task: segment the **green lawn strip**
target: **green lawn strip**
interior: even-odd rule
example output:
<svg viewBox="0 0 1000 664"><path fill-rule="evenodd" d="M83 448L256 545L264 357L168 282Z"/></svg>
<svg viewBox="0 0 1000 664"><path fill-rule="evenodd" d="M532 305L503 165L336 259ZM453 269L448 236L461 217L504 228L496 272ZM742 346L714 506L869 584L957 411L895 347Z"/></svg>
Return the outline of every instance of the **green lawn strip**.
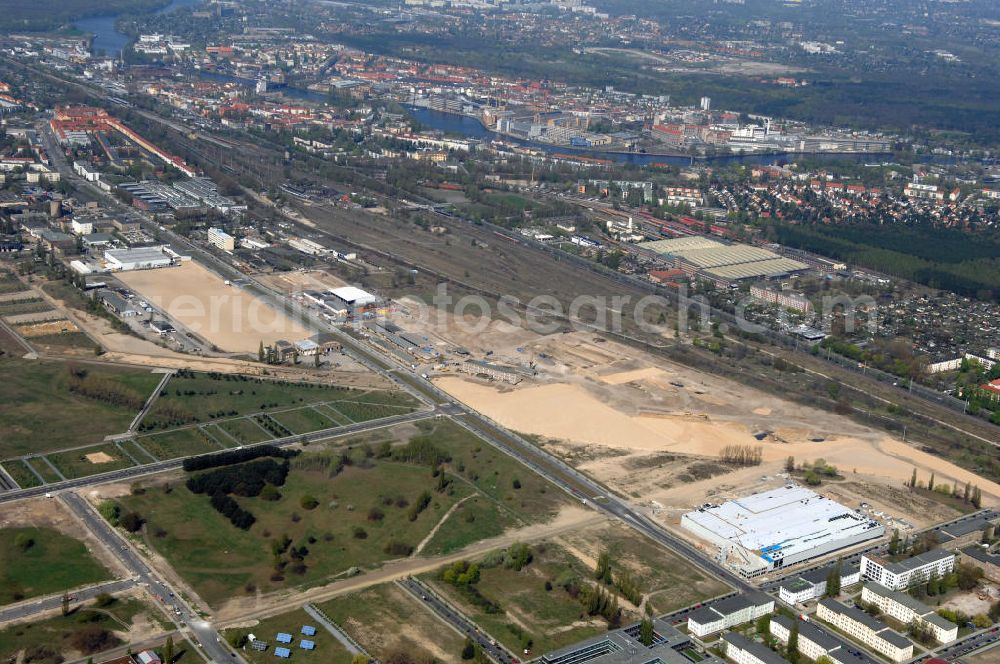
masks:
<svg viewBox="0 0 1000 664"><path fill-rule="evenodd" d="M116 633L114 640L96 639L97 649L87 653L95 655L99 652L127 643L128 637L120 622L130 625L139 613L155 614L152 608L135 599L121 599L100 610L87 607L74 609L68 616L59 615L48 619L13 625L0 630L0 661L15 661L22 649L41 654L41 649L46 649L45 655L80 651L76 641L86 634L104 631ZM32 661L55 661L49 657L32 657Z"/></svg>
<svg viewBox="0 0 1000 664"><path fill-rule="evenodd" d="M331 479L330 469L342 452L335 450L325 453L311 453L295 459L286 485L279 488L282 498L274 503L260 498L237 498L238 503L258 519L248 532L237 529L210 506L208 496L191 494L184 486L175 486L167 493L158 488L119 499L124 509L136 511L146 519L151 543L207 602L216 606L236 594L318 584L353 567L373 567L400 554L386 551L387 544L395 541L415 548L453 504L471 492L471 488L455 483L450 493L435 493L436 480L427 467L382 460L373 462L372 468L349 466ZM308 547L304 570L293 571L293 564L276 574L270 542L287 534L295 547ZM413 522L408 519L409 508L424 490L432 494L431 504ZM320 505L312 510L304 509L299 501L306 495L315 497ZM355 527L365 530L363 540L354 535ZM374 517L371 509L376 507L382 514Z"/></svg>
<svg viewBox="0 0 1000 664"><path fill-rule="evenodd" d="M424 579L491 635L515 653L521 653L524 639L530 639L532 657L554 650L607 631L607 623L599 617L588 616L582 603L556 584L557 579L566 575L575 575L587 583L592 571L585 568L578 560L563 549L553 544L532 546L534 560L519 572L501 565L481 568L481 578L476 587L479 593L499 605L502 610L498 613L488 613L470 602L464 592L440 580L439 574L426 575ZM552 590L545 590L546 580L553 584Z"/></svg>
<svg viewBox="0 0 1000 664"><path fill-rule="evenodd" d="M268 648L263 652L257 651L247 645L241 649L242 656L251 664L272 664L276 661L280 661L274 654L275 647L283 646L291 649L292 655L289 661L298 664L350 664L353 655L314 618L301 609L292 611L260 621L251 626L223 630L223 636L232 644L237 643L249 633L268 644ZM291 644L277 643L276 636L280 631L292 635L294 640ZM300 628L305 625L316 627L316 634L312 636L303 636ZM315 650L301 649L300 644L303 638L314 642Z"/></svg>
<svg viewBox="0 0 1000 664"><path fill-rule="evenodd" d="M345 413L339 410L334 403L328 403L323 406L329 410L333 413L334 417L345 424L355 423L358 420L354 420Z"/></svg>
<svg viewBox="0 0 1000 664"><path fill-rule="evenodd" d="M272 439L274 436L249 419L245 418L238 418L217 423L217 426L221 428L227 433L229 433L231 438L236 440L236 445L252 444ZM222 442L226 442L221 437L217 436Z"/></svg>
<svg viewBox="0 0 1000 664"><path fill-rule="evenodd" d="M161 460L202 454L219 450L218 446L206 439L207 435L195 428L187 428L174 431L139 437L135 440L143 447Z"/></svg>
<svg viewBox="0 0 1000 664"><path fill-rule="evenodd" d="M76 348L90 349L96 346L95 342L82 332L76 331L68 331L64 332L57 332L29 337L28 340L32 345L43 345Z"/></svg>
<svg viewBox="0 0 1000 664"><path fill-rule="evenodd" d="M91 556L83 542L48 528L0 528L0 604L6 604L28 598L45 595L110 579L112 575Z"/></svg>
<svg viewBox="0 0 1000 664"><path fill-rule="evenodd" d="M0 440L0 457L7 458L30 453L40 453L63 449L89 442L99 443L106 435L126 431L137 410L117 405L69 391L72 367L68 362L28 361L17 358L2 358L0 362L0 401L5 404L0 414L0 429L5 433ZM85 371L88 377L100 379L129 390L142 400L150 394L160 377L147 371L87 365L74 370Z"/></svg>
<svg viewBox="0 0 1000 664"><path fill-rule="evenodd" d="M46 483L50 483L62 481L58 474L47 464L44 458L35 457L30 459L24 459L23 461L28 464L38 472Z"/></svg>
<svg viewBox="0 0 1000 664"><path fill-rule="evenodd" d="M154 407L144 420L144 426L151 430L172 426L181 423L202 422L297 406L341 398L361 393L351 388L267 380L262 378L238 375L182 372L173 377Z"/></svg>
<svg viewBox="0 0 1000 664"><path fill-rule="evenodd" d="M419 402L405 391L397 390L369 390L355 395L344 396L340 398L347 400L351 400L374 404L381 404L404 408L411 410L419 406Z"/></svg>
<svg viewBox="0 0 1000 664"><path fill-rule="evenodd" d="M37 297L30 297L25 299L9 301L0 301L0 316L12 316L33 313L39 313L47 311L53 311L51 306L45 301Z"/></svg>
<svg viewBox="0 0 1000 664"><path fill-rule="evenodd" d="M120 441L119 446L129 455L131 459L142 465L158 461L159 459L151 455L133 439Z"/></svg>
<svg viewBox="0 0 1000 664"><path fill-rule="evenodd" d="M442 621L417 599L395 584L390 583L372 587L322 603L318 607L353 638L371 655L381 661L391 661L393 653L408 652L415 661L459 662L464 639ZM434 636L415 641L414 635ZM420 650L426 650L427 657L418 656Z"/></svg>
<svg viewBox="0 0 1000 664"><path fill-rule="evenodd" d="M69 479L88 476L134 466L135 464L112 443L93 446L76 450L56 453L47 455L49 460ZM104 453L111 457L111 461L95 463L88 460L85 455Z"/></svg>
<svg viewBox="0 0 1000 664"><path fill-rule="evenodd" d="M0 273L0 294L4 294L27 291L28 289L23 283L14 276L9 273Z"/></svg>
<svg viewBox="0 0 1000 664"><path fill-rule="evenodd" d="M31 472L22 460L15 459L3 462L3 467L7 472L18 484L22 488L29 488L42 485L42 483L35 474Z"/></svg>
<svg viewBox="0 0 1000 664"><path fill-rule="evenodd" d="M296 434L301 434L330 428L334 426L329 420L308 406L304 408L280 412L270 412L270 416Z"/></svg>
<svg viewBox="0 0 1000 664"><path fill-rule="evenodd" d="M372 404L350 400L338 400L330 404L335 409L355 422L362 422L412 412L412 408L401 408L394 406L388 406L380 404Z"/></svg>
<svg viewBox="0 0 1000 664"><path fill-rule="evenodd" d="M342 426L350 423L350 420L340 413L326 404L316 405L314 409L319 412L331 422L330 426Z"/></svg>

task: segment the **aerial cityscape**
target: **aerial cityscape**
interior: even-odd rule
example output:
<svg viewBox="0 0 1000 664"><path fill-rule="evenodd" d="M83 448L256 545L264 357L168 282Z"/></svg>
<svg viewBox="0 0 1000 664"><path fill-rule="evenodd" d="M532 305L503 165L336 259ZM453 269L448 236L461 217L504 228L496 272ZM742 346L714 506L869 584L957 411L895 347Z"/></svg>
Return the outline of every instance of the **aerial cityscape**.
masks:
<svg viewBox="0 0 1000 664"><path fill-rule="evenodd" d="M992 0L9 0L0 7L0 664L972 664L1000 664L1000 4Z"/></svg>

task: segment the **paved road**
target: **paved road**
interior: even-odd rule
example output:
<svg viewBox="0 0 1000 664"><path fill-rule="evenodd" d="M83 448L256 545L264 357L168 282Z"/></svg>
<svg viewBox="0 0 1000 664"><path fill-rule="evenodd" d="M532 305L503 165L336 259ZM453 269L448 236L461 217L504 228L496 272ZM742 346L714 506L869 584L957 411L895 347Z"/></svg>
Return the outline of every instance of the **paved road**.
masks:
<svg viewBox="0 0 1000 664"><path fill-rule="evenodd" d="M7 502L49 494L64 490L104 483L124 480L174 469L182 467L183 459L178 458L80 478L67 480L36 487L12 491L0 492L0 504ZM436 414L432 411L425 410L366 422L346 425L304 434L299 434L245 446L252 447L263 445L288 446L305 442L314 442L345 435L358 433L428 418ZM205 454L218 454L220 450Z"/></svg>
<svg viewBox="0 0 1000 664"><path fill-rule="evenodd" d="M152 595L169 607L180 627L187 626L193 635L195 645L200 645L209 661L220 662L233 661L246 663L222 642L211 623L201 619L192 607L146 564L130 543L111 527L90 505L85 499L73 492L65 492L60 497L67 505L84 523L89 531L95 535L107 548L115 554L128 570L134 582L147 588Z"/></svg>
<svg viewBox="0 0 1000 664"><path fill-rule="evenodd" d="M520 660L505 648L493 640L473 623L458 612L427 586L412 577L397 582L402 588L424 604L445 621L457 629L461 633L470 638L494 661L500 664L512 664Z"/></svg>
<svg viewBox="0 0 1000 664"><path fill-rule="evenodd" d="M60 593L23 602L3 608L0 612L0 623L26 618L44 612L61 609L63 595ZM131 589L136 586L136 580L131 579L115 580L75 590L68 591L71 608L79 605L94 598L101 593L113 594Z"/></svg>

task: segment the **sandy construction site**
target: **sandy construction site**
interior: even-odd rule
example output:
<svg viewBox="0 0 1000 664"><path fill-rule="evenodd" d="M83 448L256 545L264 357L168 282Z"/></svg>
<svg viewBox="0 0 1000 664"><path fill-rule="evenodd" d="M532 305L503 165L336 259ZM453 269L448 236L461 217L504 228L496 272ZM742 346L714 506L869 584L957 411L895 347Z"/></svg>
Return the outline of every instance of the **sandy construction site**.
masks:
<svg viewBox="0 0 1000 664"><path fill-rule="evenodd" d="M477 355L491 351L490 361L535 365L539 375L516 386L496 384L462 374L439 375L434 382L450 394L513 430L528 434L624 496L660 510L687 510L710 499L725 499L786 483L783 466L790 455L800 463L823 459L838 468L845 479L826 483L822 488L851 506L865 501L916 526L954 516L955 510L931 499L923 499L902 488L915 468L924 481L934 472L937 482L979 485L991 505L1000 497L1000 487L940 458L921 451L888 434L833 413L809 407L724 379L703 373L584 332L536 336L495 323L486 331L468 336L453 328L420 331L430 338L445 338ZM720 462L718 456L726 445L759 445L764 463L752 468L735 468Z"/></svg>
<svg viewBox="0 0 1000 664"><path fill-rule="evenodd" d="M180 324L224 351L256 353L261 342L267 345L279 339L295 341L309 337L312 333L285 314L275 310L253 295L234 286L228 285L217 275L193 261L189 261L178 267L116 273L118 279Z"/></svg>

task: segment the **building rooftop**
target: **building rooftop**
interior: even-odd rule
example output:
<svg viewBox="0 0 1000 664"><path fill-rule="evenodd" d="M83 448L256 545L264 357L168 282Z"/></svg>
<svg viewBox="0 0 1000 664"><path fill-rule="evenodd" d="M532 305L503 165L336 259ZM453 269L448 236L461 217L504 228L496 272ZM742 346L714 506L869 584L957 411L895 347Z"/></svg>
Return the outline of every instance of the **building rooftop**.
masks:
<svg viewBox="0 0 1000 664"><path fill-rule="evenodd" d="M855 535L879 525L854 511L796 484L787 486L707 507L685 514L685 518L724 539L755 552L762 558L769 561Z"/></svg>
<svg viewBox="0 0 1000 664"><path fill-rule="evenodd" d="M899 575L932 563L938 562L951 557L955 557L953 553L942 549L933 549L928 551L898 562L891 562L881 558L873 556L867 556L872 560L877 562L892 574Z"/></svg>
<svg viewBox="0 0 1000 664"><path fill-rule="evenodd" d="M741 649L749 652L755 657L766 664L787 664L787 660L765 646L755 641L748 639L741 634L733 632L726 632L721 639Z"/></svg>
<svg viewBox="0 0 1000 664"><path fill-rule="evenodd" d="M781 625L790 630L793 624L797 622L800 636L808 639L819 646L828 651L832 650L842 645L840 641L810 622L795 619L784 615L779 614L771 617L772 622L776 622Z"/></svg>

